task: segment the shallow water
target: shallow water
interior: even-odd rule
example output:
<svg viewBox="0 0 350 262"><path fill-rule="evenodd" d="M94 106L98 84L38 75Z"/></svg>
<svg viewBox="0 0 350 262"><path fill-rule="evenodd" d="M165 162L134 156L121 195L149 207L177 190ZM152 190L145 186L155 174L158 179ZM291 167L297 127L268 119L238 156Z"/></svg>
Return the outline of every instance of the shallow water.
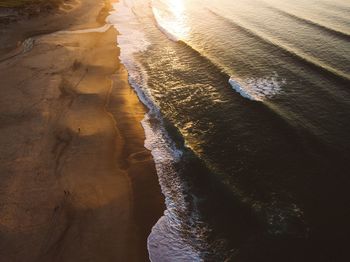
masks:
<svg viewBox="0 0 350 262"><path fill-rule="evenodd" d="M149 238L149 249L151 261L327 261L340 259L349 227L349 214L347 189L350 183L348 177L350 149L350 43L350 3L346 1L315 0L303 1L252 0L220 1L198 0L124 0L114 6L115 10L108 19L119 30L118 44L121 49L121 60L128 69L130 82L150 111L143 122L147 138L146 147L152 150L167 207L164 216L155 226Z"/></svg>

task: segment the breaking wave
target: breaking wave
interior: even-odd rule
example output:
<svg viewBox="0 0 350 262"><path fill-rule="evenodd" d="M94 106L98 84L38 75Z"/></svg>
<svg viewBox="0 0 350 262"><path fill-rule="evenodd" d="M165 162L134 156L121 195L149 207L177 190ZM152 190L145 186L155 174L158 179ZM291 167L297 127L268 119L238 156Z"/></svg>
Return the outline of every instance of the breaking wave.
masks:
<svg viewBox="0 0 350 262"><path fill-rule="evenodd" d="M240 93L242 97L255 101L262 101L267 98L271 98L281 92L281 85L285 84L285 80L279 81L276 75L268 78L259 78L257 79L253 78L249 78L245 80L239 82L232 77L229 79L229 83L236 92Z"/></svg>

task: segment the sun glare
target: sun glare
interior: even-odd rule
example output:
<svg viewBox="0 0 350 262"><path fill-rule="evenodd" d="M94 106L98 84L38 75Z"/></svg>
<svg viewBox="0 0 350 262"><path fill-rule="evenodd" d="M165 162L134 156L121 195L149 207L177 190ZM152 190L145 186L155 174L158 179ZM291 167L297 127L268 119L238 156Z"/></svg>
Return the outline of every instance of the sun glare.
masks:
<svg viewBox="0 0 350 262"><path fill-rule="evenodd" d="M186 25L185 4L184 0L170 1L172 0L167 0L163 2L165 8L161 11L155 7L154 13L159 24L161 28L171 35L171 37L177 40L185 39L188 36L189 30L188 26Z"/></svg>
<svg viewBox="0 0 350 262"><path fill-rule="evenodd" d="M184 12L184 2L183 0L180 0L176 1L169 1L169 7L174 15L178 18L181 18L183 16Z"/></svg>

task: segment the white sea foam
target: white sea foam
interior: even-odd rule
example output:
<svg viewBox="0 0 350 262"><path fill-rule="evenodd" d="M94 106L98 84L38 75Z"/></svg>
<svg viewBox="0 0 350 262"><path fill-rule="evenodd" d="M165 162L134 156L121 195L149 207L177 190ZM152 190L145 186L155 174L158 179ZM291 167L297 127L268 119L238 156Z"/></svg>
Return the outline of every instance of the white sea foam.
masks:
<svg viewBox="0 0 350 262"><path fill-rule="evenodd" d="M278 76L275 75L271 77L261 78L248 78L244 80L237 80L232 77L229 79L229 83L236 92L240 93L242 97L255 101L263 101L266 99L270 99L281 92L282 88L281 87L285 84L285 80L278 80Z"/></svg>
<svg viewBox="0 0 350 262"><path fill-rule="evenodd" d="M165 203L167 208L164 214L154 226L151 233L148 238L148 249L151 262L178 261L200 261L198 253L194 251L190 245L185 243L180 234L182 225L181 219L179 214L186 212L185 196L180 192L184 192L183 188L183 184L177 173L175 165L180 160L183 153L175 145L169 137L164 127L158 107L152 103L151 96L145 87L147 82L144 82L147 78L140 71L132 70L139 66L136 62L129 70L129 81L140 99L150 110L145 116L141 123L144 129L146 138L145 143L145 147L151 151L155 164L160 185L165 198ZM139 80L143 83L141 87ZM155 123L154 119L160 121Z"/></svg>
<svg viewBox="0 0 350 262"><path fill-rule="evenodd" d="M184 192L183 183L178 176L175 166L176 162L180 159L182 152L176 149L176 147L171 145L165 131L160 128L154 128L151 123L150 115L146 115L145 119L142 122L146 135L146 139L145 146L151 151L154 158L160 183L165 199L167 208L164 214L154 226L151 233L148 238L148 248L151 262L178 261L200 261L199 255L185 240L181 235L184 230L181 215L186 212L186 205L185 196L180 192Z"/></svg>
<svg viewBox="0 0 350 262"><path fill-rule="evenodd" d="M129 76L129 82L136 92L141 101L149 108L149 112L145 116L142 122L146 137L145 145L152 153L154 159L161 188L164 195L167 209L162 217L153 228L148 240L148 248L151 261L155 262L162 261L200 261L198 254L189 244L184 242L183 238L180 235L183 225L179 214L186 212L185 196L180 192L184 192L183 188L183 184L177 173L175 166L177 162L181 159L182 151L177 149L175 145L169 137L163 125L161 114L147 86L147 75L141 64L135 58L135 54L146 51L150 44L142 30L142 25L135 15L134 7L132 2L123 0L113 5L115 10L108 18L108 22L116 27L120 34L118 37L118 44L121 50L120 59L127 69Z"/></svg>
<svg viewBox="0 0 350 262"><path fill-rule="evenodd" d="M117 3L113 4L113 7L116 12L111 12L110 16L107 19L107 23L114 25L117 30L120 34L118 37L118 44L121 49L120 59L126 66L132 63L133 54L147 50L150 44L146 38L144 34L140 29L142 26L135 15L132 9L132 2L123 0Z"/></svg>
<svg viewBox="0 0 350 262"><path fill-rule="evenodd" d="M235 90L242 95L242 96L251 100L257 100L256 98L252 96L248 91L247 93L247 90L242 87L243 86L231 77L229 80L230 85L232 86L234 90Z"/></svg>

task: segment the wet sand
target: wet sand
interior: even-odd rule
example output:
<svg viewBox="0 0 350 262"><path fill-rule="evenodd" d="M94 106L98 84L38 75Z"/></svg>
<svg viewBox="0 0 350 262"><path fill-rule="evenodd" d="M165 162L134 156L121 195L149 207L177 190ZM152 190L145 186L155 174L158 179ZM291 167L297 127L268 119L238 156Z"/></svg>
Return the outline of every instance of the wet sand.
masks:
<svg viewBox="0 0 350 262"><path fill-rule="evenodd" d="M103 33L61 34L50 34L33 38L32 44L24 54L20 45L9 58L8 53L14 40L2 39L8 50L1 53L0 68L0 258L9 261L148 261L146 241L152 227L163 212L164 206L151 155L143 146L145 137L140 122L145 113L145 109L127 82L127 73L118 60L119 51L115 43L117 32L112 28ZM59 29L72 30L100 27L107 10L101 12L103 1L87 0L61 16L49 17L38 18L26 23L25 27L19 23L7 27L8 33L17 28L15 40L44 28L47 32ZM35 24L35 30L30 31L30 23ZM75 17L79 13L83 14L79 20Z"/></svg>

